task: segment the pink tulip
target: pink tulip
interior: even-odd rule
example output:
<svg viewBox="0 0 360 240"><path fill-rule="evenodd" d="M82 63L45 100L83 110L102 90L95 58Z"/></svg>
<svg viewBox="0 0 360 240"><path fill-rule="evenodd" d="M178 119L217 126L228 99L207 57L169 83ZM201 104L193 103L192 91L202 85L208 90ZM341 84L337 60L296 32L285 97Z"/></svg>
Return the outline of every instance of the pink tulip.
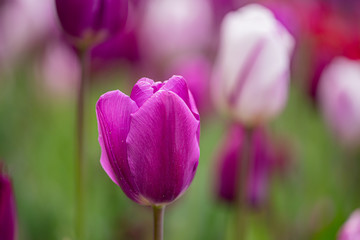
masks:
<svg viewBox="0 0 360 240"><path fill-rule="evenodd" d="M319 94L320 107L321 107L326 122L336 137L345 145L350 147L358 145L360 142L360 89L360 62L342 57L339 57L334 59L324 71L320 79Z"/></svg>
<svg viewBox="0 0 360 240"><path fill-rule="evenodd" d="M220 109L231 115L235 120L248 126L252 126L263 123L277 116L282 111L285 106L288 92L290 59L294 45L294 39L282 25L274 16L271 11L261 5L251 4L237 10L226 15L222 24L221 31L220 47L215 66L213 77L213 89L214 101Z"/></svg>
<svg viewBox="0 0 360 240"><path fill-rule="evenodd" d="M353 212L349 218L342 227L338 235L337 240L356 240L360 239L360 209L358 209L354 212Z"/></svg>

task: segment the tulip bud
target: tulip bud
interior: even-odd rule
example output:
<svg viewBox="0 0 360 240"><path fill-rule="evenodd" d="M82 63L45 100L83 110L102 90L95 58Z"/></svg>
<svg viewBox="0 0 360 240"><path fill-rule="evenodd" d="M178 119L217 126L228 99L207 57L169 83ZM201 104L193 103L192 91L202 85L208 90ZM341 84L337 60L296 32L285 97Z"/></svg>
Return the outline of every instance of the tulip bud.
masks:
<svg viewBox="0 0 360 240"><path fill-rule="evenodd" d="M359 96L360 88L360 62L340 57L339 57L334 59L324 71L320 79L319 92L319 99L323 114L327 123L334 134L344 145L351 147L358 145L360 142L360 94Z"/></svg>
<svg viewBox="0 0 360 240"><path fill-rule="evenodd" d="M214 101L222 109L231 114L234 119L248 126L252 126L263 123L279 114L285 105L287 97L289 81L289 70L290 60L294 44L294 39L288 32L275 18L271 11L260 5L255 4L251 4L237 10L226 15L221 26L221 34L219 54L218 55L213 77L213 83Z"/></svg>
<svg viewBox="0 0 360 240"><path fill-rule="evenodd" d="M0 240L12 240L16 239L16 217L15 202L13 194L12 187L10 179L6 175L1 173L1 165L0 168Z"/></svg>
<svg viewBox="0 0 360 240"><path fill-rule="evenodd" d="M198 113L191 94L184 79L179 76L174 76L167 81L163 82L155 82L146 78L140 79L135 85L131 93L130 97L119 91L111 91L101 96L96 105L99 134L99 142L102 150L101 161L102 166L111 179L119 186L130 199L142 205L161 205L171 203L182 195L190 185L197 169L199 154L199 133L200 129Z"/></svg>
<svg viewBox="0 0 360 240"><path fill-rule="evenodd" d="M98 43L103 41L116 33L124 27L127 18L128 8L128 1L126 0L56 0L56 6L59 19L64 31L73 41L78 46L85 47L95 43Z"/></svg>
<svg viewBox="0 0 360 240"><path fill-rule="evenodd" d="M217 158L218 170L218 179L216 191L219 198L224 201L232 203L236 201L237 188L240 183L236 182L241 179L238 172L239 168L238 164L240 164L243 159L241 159L243 150L244 131L239 125L232 126L227 135L224 144L222 145L220 153ZM249 170L247 178L247 183L246 196L247 202L250 206L257 207L261 206L267 198L267 191L269 178L271 167L271 155L269 149L269 145L265 136L263 129L259 128L254 131L251 142L251 149Z"/></svg>
<svg viewBox="0 0 360 240"><path fill-rule="evenodd" d="M337 239L340 240L355 240L360 239L360 209L357 209L356 211L352 213L350 217L342 227L338 235Z"/></svg>

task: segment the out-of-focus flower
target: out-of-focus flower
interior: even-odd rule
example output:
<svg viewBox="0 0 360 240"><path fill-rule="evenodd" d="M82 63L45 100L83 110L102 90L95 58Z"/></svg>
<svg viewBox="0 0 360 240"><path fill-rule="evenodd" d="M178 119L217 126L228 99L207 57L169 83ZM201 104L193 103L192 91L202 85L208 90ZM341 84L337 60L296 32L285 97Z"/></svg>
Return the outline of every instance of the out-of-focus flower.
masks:
<svg viewBox="0 0 360 240"><path fill-rule="evenodd" d="M224 19L221 30L220 48L213 76L213 92L215 103L223 110L231 114L234 119L246 125L253 125L260 124L278 115L284 107L286 102L289 82L289 70L290 60L294 44L294 39L288 32L274 17L271 11L260 5L252 4L244 7L235 12L229 13Z"/></svg>
<svg viewBox="0 0 360 240"><path fill-rule="evenodd" d="M232 203L236 201L236 193L240 183L238 181L241 179L238 172L240 169L238 165L244 160L241 158L243 150L243 143L244 133L242 127L235 125L230 128L230 129L222 146L217 161L217 169L218 173L216 191L219 198L228 202ZM269 147L268 141L263 129L259 128L254 131L252 135L249 166L249 170L247 178L247 183L246 196L247 202L250 206L257 207L261 206L267 198L267 191L271 167L271 153Z"/></svg>
<svg viewBox="0 0 360 240"><path fill-rule="evenodd" d="M144 7L145 11L140 29L140 48L145 58L157 64L163 64L176 55L202 50L211 43L212 15L211 7L208 0L154 0L152 1L147 1L147 5Z"/></svg>
<svg viewBox="0 0 360 240"><path fill-rule="evenodd" d="M357 210L353 212L349 218L341 228L337 238L339 240L356 240L360 239L360 209L357 209Z"/></svg>
<svg viewBox="0 0 360 240"><path fill-rule="evenodd" d="M141 16L140 7L135 7L133 2L129 2L129 15L126 24L126 26L123 31L120 31L110 38L102 43L94 47L91 54L92 58L92 63L93 69L98 70L102 70L109 67L116 67L122 63L126 62L132 65L137 65L140 61L139 43L138 34L138 25L141 20Z"/></svg>
<svg viewBox="0 0 360 240"><path fill-rule="evenodd" d="M135 202L145 205L159 205L171 203L183 194L191 183L197 168L199 156L199 135L200 131L199 116L193 99L187 87L186 81L180 76L174 76L167 81L163 82L155 82L146 78L140 79L135 85L131 93L130 97L119 91L109 92L100 97L96 106L99 134L99 141L102 151L101 162L102 166L111 179L120 186L126 195Z"/></svg>
<svg viewBox="0 0 360 240"><path fill-rule="evenodd" d="M359 22L360 18L358 15L358 20L355 19L348 14L343 13L334 1L314 1L313 4L308 4L303 12L305 16L303 20L304 29L303 36L307 41L307 51L309 54L309 62L308 90L311 97L315 100L317 100L320 77L326 66L331 62L333 58L340 55L353 59L360 59L360 34L357 30L360 26ZM343 3L350 1L342 1Z"/></svg>
<svg viewBox="0 0 360 240"><path fill-rule="evenodd" d="M11 181L10 181L9 177L1 172L1 164L0 167L0 239L5 240L16 240L17 223L15 206L15 202L13 193Z"/></svg>
<svg viewBox="0 0 360 240"><path fill-rule="evenodd" d="M45 47L43 55L39 59L37 67L37 73L38 77L45 89L45 92L50 94L53 97L67 98L75 95L75 91L77 88L81 75L81 70L79 60L77 55L75 51L68 46L62 41L57 40L51 42Z"/></svg>
<svg viewBox="0 0 360 240"><path fill-rule="evenodd" d="M210 109L209 87L211 72L211 64L209 60L205 57L199 54L189 54L191 55L184 56L175 60L169 68L170 69L169 74L172 72L183 76L186 80L189 88L194 97L196 105L202 113Z"/></svg>
<svg viewBox="0 0 360 240"><path fill-rule="evenodd" d="M19 59L20 57L24 58L24 55L30 52L37 47L49 37L56 34L55 25L56 27L55 7L53 1L45 0L14 0L5 2L0 11L0 57L1 65L8 65Z"/></svg>
<svg viewBox="0 0 360 240"><path fill-rule="evenodd" d="M319 101L326 121L337 138L344 144L348 146L358 145L360 141L360 62L342 57L339 57L334 59L324 71L321 77L319 89Z"/></svg>
<svg viewBox="0 0 360 240"><path fill-rule="evenodd" d="M126 31L120 32L112 38L100 44L93 48L92 53L92 66L96 69L101 69L110 65L116 65L116 63L123 61L127 61L130 63L135 63L140 60L138 46L138 41L135 31Z"/></svg>
<svg viewBox="0 0 360 240"><path fill-rule="evenodd" d="M120 31L125 25L128 12L128 0L79 0L75 1L71 0L56 0L56 7L59 19L60 22L65 32L73 41L78 47L86 47L92 44L101 42Z"/></svg>

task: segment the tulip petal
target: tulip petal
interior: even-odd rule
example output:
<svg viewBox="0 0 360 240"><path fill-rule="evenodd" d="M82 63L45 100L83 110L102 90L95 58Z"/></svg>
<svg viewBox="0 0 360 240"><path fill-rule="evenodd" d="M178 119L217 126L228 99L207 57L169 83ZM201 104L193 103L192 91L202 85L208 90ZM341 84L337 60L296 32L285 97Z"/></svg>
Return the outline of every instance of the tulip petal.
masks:
<svg viewBox="0 0 360 240"><path fill-rule="evenodd" d="M136 186L132 180L132 177L127 159L126 140L130 125L130 114L138 110L136 103L129 97L118 90L109 92L101 96L96 105L96 110L98 122L99 136L99 142L101 147L102 153L100 162L103 168L109 176L116 184L120 186L128 197L135 201L138 201L138 195L136 190Z"/></svg>
<svg viewBox="0 0 360 240"><path fill-rule="evenodd" d="M170 91L171 91L177 94L186 104L190 109L194 115L194 117L198 120L200 119L199 114L192 96L188 88L186 80L181 76L173 76L167 81L165 83L161 90Z"/></svg>
<svg viewBox="0 0 360 240"><path fill-rule="evenodd" d="M135 101L138 107L141 107L154 93L154 89L153 87L154 81L150 79L146 78L142 78L135 84L132 90L130 97L133 101Z"/></svg>
<svg viewBox="0 0 360 240"><path fill-rule="evenodd" d="M97 1L93 0L87 1L60 0L56 0L57 13L64 29L67 33L73 36L80 37L83 35L85 30L90 30L91 24L93 21L93 17L96 13L97 9Z"/></svg>
<svg viewBox="0 0 360 240"><path fill-rule="evenodd" d="M172 202L182 194L189 186L194 176L198 163L200 151L196 133L199 127L199 121L197 120L181 98L173 92L159 90L136 112L131 115L131 119L130 130L126 142L127 142L128 156L130 168L142 198L147 199L149 204L154 203L159 204Z"/></svg>
<svg viewBox="0 0 360 240"><path fill-rule="evenodd" d="M108 30L110 34L115 34L118 30L123 28L126 22L127 17L128 13L128 0L101 0L100 3L99 10L98 10L96 18L94 20L94 24L99 30L104 29Z"/></svg>

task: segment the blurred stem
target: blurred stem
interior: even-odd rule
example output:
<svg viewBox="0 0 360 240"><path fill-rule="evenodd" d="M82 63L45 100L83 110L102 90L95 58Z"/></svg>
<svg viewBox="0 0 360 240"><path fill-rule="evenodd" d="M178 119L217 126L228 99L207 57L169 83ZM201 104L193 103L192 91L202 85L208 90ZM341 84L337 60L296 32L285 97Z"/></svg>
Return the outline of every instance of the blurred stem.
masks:
<svg viewBox="0 0 360 240"><path fill-rule="evenodd" d="M76 152L76 216L76 232L77 240L84 240L84 129L85 125L84 116L84 111L86 103L86 91L89 79L89 62L90 58L89 49L87 50L81 51L79 55L81 60L81 70L82 72L81 79L78 90L77 101L77 108L76 131L76 141L77 145Z"/></svg>
<svg viewBox="0 0 360 240"><path fill-rule="evenodd" d="M239 161L238 166L239 166L237 170L239 174L237 174L238 178L237 181L238 185L237 190L237 200L236 219L236 223L235 230L234 239L238 240L242 240L246 239L246 230L247 226L246 225L247 221L246 217L247 213L246 198L247 182L249 171L250 162L251 154L251 144L252 132L253 132L252 128L244 128L244 135L242 148L240 149L241 153L238 160Z"/></svg>
<svg viewBox="0 0 360 240"><path fill-rule="evenodd" d="M154 220L154 240L163 240L163 232L164 218L165 206L153 206Z"/></svg>

